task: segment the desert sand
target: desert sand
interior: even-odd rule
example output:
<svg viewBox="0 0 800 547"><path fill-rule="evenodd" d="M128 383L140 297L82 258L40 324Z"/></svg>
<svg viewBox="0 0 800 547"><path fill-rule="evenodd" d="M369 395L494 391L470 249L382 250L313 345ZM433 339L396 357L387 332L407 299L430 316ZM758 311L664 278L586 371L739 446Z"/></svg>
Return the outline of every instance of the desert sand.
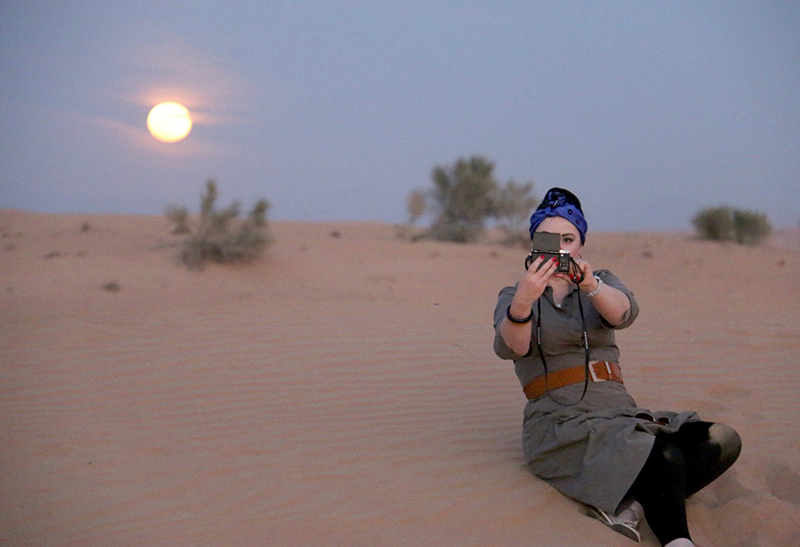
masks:
<svg viewBox="0 0 800 547"><path fill-rule="evenodd" d="M585 509L529 473L521 455L520 436L524 397L511 365L492 353L492 314L498 290L519 278L525 251L490 243L465 245L398 239L395 226L377 223L271 223L274 243L263 258L248 266L210 266L201 272L188 270L176 261L178 237L170 234L167 220L160 216L56 215L5 210L0 213L0 539L3 546L222 546L630 546L635 544L585 516ZM798 230L786 230L758 248L697 241L681 233L590 233L585 255L595 268L611 268L636 294L642 309L638 322L618 335L627 387L642 407L698 411L705 419L727 423L740 431L745 446L739 461L725 476L689 500L690 529L700 546L800 546L800 245ZM659 544L645 525L643 545Z"/></svg>

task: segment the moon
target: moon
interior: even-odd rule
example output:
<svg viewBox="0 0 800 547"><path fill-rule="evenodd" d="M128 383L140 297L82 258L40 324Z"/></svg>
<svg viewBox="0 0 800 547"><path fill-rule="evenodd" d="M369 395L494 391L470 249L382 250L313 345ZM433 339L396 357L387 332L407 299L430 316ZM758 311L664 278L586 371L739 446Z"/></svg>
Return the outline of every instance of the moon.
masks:
<svg viewBox="0 0 800 547"><path fill-rule="evenodd" d="M183 139L188 135L192 128L192 120L188 109L179 103L171 102L163 102L153 107L147 117L147 126L149 131L153 137L162 142L171 143L177 142Z"/></svg>

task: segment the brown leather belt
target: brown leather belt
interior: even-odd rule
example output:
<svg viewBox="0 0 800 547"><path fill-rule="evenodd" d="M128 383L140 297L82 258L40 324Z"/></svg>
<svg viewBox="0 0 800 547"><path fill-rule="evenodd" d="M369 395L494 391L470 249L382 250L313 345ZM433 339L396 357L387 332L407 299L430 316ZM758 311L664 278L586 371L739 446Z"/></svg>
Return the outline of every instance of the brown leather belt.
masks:
<svg viewBox="0 0 800 547"><path fill-rule="evenodd" d="M585 366L581 365L552 372L544 376L539 376L522 389L529 400L535 399L545 394L548 389L552 390L572 384L585 382ZM589 381L603 381L612 380L623 384L622 374L618 363L606 361L597 361L589 363Z"/></svg>

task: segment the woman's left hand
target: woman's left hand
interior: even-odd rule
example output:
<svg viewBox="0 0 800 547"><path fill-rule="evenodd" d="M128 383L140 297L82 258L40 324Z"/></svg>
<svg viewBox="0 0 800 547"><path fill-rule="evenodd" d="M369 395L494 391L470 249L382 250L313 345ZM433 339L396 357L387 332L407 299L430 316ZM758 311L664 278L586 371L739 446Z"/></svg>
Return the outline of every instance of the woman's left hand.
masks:
<svg viewBox="0 0 800 547"><path fill-rule="evenodd" d="M596 288L599 282L594 277L593 271L589 262L580 258L573 259L577 265L580 272L577 277L572 272L568 274L564 273L560 273L556 274L556 277L578 284L577 281L583 278L578 287L585 292L590 292Z"/></svg>

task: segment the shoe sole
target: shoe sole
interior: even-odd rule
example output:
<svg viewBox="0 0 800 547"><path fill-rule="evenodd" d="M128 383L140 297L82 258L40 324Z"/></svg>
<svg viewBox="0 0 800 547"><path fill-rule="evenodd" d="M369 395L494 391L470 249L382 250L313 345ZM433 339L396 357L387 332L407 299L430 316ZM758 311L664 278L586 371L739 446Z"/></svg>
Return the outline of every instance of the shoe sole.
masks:
<svg viewBox="0 0 800 547"><path fill-rule="evenodd" d="M612 522L605 513L592 507L590 507L587 515L601 522L613 530L630 539L639 543L641 543L641 534L634 528L625 524Z"/></svg>

